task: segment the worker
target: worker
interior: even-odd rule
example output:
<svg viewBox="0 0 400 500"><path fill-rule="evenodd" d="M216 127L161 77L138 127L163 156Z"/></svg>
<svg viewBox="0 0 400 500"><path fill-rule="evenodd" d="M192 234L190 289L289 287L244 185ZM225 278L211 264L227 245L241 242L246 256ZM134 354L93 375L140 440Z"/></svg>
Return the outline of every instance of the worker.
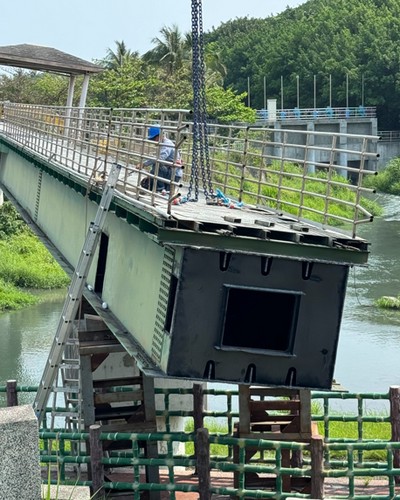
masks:
<svg viewBox="0 0 400 500"><path fill-rule="evenodd" d="M161 178L171 180L172 174L172 168L171 163L181 165L175 169L174 183L180 183L183 175L183 168L179 151L175 152L176 148L174 142L161 133L161 128L158 126L151 126L148 130L147 140L156 142L158 145L158 171L156 188L156 192L169 191L170 186L170 182L162 182ZM156 159L149 159L141 163L137 168L151 167L150 173L154 175L156 171ZM146 189L153 190L153 178L147 177L141 182L141 186ZM165 161L168 163L162 163Z"/></svg>

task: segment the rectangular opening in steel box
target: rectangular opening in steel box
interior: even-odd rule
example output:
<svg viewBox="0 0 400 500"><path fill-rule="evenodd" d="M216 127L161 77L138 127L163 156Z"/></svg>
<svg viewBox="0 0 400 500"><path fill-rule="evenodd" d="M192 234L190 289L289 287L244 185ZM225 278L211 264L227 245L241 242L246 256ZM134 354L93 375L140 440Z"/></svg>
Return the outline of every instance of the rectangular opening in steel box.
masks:
<svg viewBox="0 0 400 500"><path fill-rule="evenodd" d="M297 325L299 308L302 292L244 287L235 287L225 284L225 301L221 348L227 348L269 350L292 354L294 341Z"/></svg>

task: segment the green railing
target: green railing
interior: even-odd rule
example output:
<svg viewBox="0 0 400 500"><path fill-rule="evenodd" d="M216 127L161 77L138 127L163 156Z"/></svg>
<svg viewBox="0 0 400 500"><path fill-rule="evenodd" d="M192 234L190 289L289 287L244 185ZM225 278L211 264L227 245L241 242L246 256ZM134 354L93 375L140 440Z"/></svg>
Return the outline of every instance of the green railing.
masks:
<svg viewBox="0 0 400 500"><path fill-rule="evenodd" d="M199 452L199 432L170 432L172 417L193 418L193 411L170 411L171 398L192 393L191 389L156 389L156 393L163 396L162 409L157 409L157 416L165 418L166 433L137 434L125 433L99 434L99 441L131 441L127 452L111 452L100 459L101 466L108 468L131 467L130 481L104 481L101 486L108 491L119 490L131 490L134 498L138 498L143 491L166 491L173 500L177 492L200 492L201 484L206 486L210 494L228 495L240 498L274 498L283 499L287 497L310 498L323 498L324 484L339 481L342 489L340 494L332 495L348 498L362 500L372 497L377 500L400 497L396 491L397 481L400 477L400 442L393 442L393 436L398 436L399 415L394 413L399 404L399 388L392 388L385 394L334 392L313 392L312 397L319 412L312 415L312 420L317 423L322 437L307 443L246 439L234 437L234 424L238 419L237 403L238 391L228 390L205 389L204 394L210 399L224 399L223 410L205 410L202 415L222 422L226 429L223 434L208 432L202 453ZM87 432L50 432L43 428L40 432L41 444L41 461L44 468L50 467L57 471L57 480L63 484L88 485L93 487L93 483L85 478L78 479L68 477L68 466L73 464L77 467L89 467L94 458L87 452L91 434ZM163 451L150 458L143 453L145 443L163 443ZM149 482L141 477L140 472L143 468L157 470L161 475L161 481ZM307 493L287 490L287 479L301 481L308 486ZM268 478L268 487L252 485L247 487L248 478L261 475ZM369 401L382 401L391 410L374 412L367 406ZM365 429L372 424L377 430L383 426L388 439L374 439L371 430ZM386 480L372 496L368 491L368 484L377 478ZM197 482L190 476L183 477L175 471L180 467L197 471ZM354 402L356 411L342 410L337 407L337 401ZM36 387L16 385L15 394L35 393ZM300 465L290 466L287 462L287 454L301 454ZM6 387L0 387L0 406L5 406L7 393ZM351 424L351 436L342 431L338 438L332 428L348 428ZM227 454L221 453L221 445ZM217 455L213 450L219 446ZM196 453L191 452L197 446Z"/></svg>

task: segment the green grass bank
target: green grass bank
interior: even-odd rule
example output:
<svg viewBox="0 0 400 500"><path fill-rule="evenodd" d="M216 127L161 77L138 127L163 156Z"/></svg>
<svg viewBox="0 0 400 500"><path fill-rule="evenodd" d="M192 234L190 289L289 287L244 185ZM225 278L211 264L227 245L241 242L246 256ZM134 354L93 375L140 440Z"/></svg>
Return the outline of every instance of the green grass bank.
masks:
<svg viewBox="0 0 400 500"><path fill-rule="evenodd" d="M16 310L38 302L40 298L29 291L33 290L56 289L66 287L69 283L69 278L45 247L20 218L10 202L5 202L0 209L0 313L9 310Z"/></svg>

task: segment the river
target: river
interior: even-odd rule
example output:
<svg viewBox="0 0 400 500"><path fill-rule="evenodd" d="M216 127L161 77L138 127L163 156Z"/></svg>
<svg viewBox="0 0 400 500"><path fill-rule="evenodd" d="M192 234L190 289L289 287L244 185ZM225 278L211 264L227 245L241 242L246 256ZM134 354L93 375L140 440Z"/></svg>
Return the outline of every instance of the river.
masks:
<svg viewBox="0 0 400 500"><path fill-rule="evenodd" d="M385 215L376 219L373 223L362 225L357 233L371 243L369 263L368 267L358 267L351 269L349 279L335 369L335 379L351 392L386 392L390 385L400 385L400 312L379 309L374 306L374 300L384 295L392 295L396 296L400 294L400 198L386 195L380 196L378 200L385 208ZM4 385L7 379L16 379L20 385L38 385L47 355L62 309L66 291L46 293L43 301L39 304L20 311L11 312L0 315L0 385Z"/></svg>

